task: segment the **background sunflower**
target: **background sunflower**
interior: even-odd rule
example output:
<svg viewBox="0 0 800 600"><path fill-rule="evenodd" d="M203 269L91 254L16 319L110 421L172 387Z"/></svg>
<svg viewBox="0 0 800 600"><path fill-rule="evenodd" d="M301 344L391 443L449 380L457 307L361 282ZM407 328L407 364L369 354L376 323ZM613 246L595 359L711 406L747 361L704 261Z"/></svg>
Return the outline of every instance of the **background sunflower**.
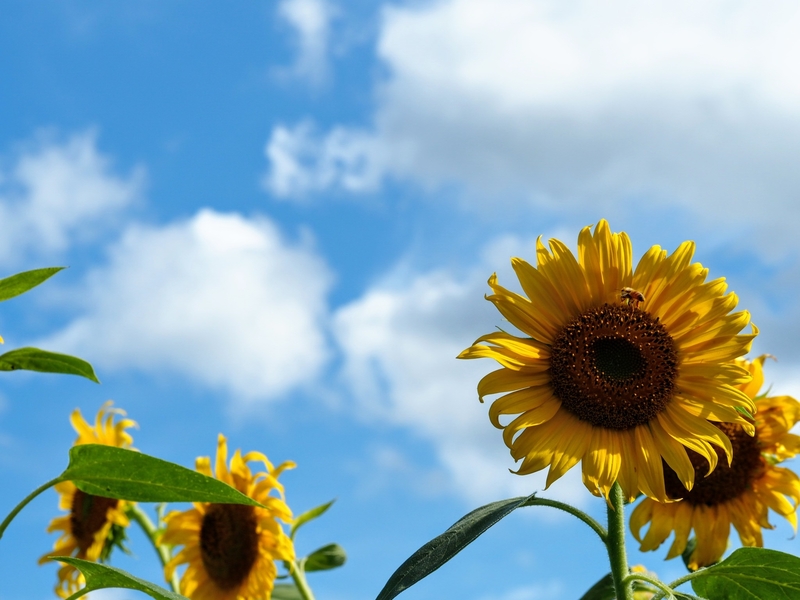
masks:
<svg viewBox="0 0 800 600"><path fill-rule="evenodd" d="M225 482L262 504L265 508L229 504L195 503L193 508L186 511L174 511L166 516L166 528L160 541L165 544L183 547L165 567L165 578L171 580L178 565L187 564L180 582L181 593L193 599L235 600L269 600L277 573L275 561L290 561L294 559L294 548L291 540L284 532L279 521L291 523L292 514L283 497L283 487L278 481L279 475L286 469L295 468L293 463L285 462L275 468L261 452L250 452L243 456L238 449L227 467L227 442L225 436L219 434L215 468L212 473L209 457L199 457L196 462L196 470ZM263 471L252 473L247 463L251 461L261 461L265 467ZM273 490L278 493L278 497L272 495Z"/></svg>
<svg viewBox="0 0 800 600"><path fill-rule="evenodd" d="M114 546L121 546L125 536L125 528L130 524L125 512L128 501L105 498L84 493L70 481L65 481L54 486L59 495L59 508L69 513L53 519L48 527L47 532L60 531L61 535L55 543L53 550L40 557L39 564L50 562L52 556L72 556L91 561L106 560ZM74 410L70 416L71 424L79 435L73 445L100 444L126 448L131 448L133 441L127 429L136 426L135 422L124 417L125 413L122 409L112 408L113 401L106 401L98 411L94 426L87 423L78 409ZM61 597L66 598L82 587L85 582L83 575L71 565L62 565L58 570L55 592ZM115 422L116 415L123 417Z"/></svg>
<svg viewBox="0 0 800 600"><path fill-rule="evenodd" d="M762 528L772 528L768 518L769 509L786 518L796 531L797 525L796 509L800 498L800 479L793 471L776 465L800 452L800 436L788 433L800 419L800 402L788 396L765 397L757 395L763 383L763 365L766 355L751 361L737 361L738 365L747 369L753 376L752 382L739 386L756 401L755 435L750 437L737 425L723 425L733 442L733 460L730 466L724 463L705 478L709 463L694 452L692 457L698 478L692 491L684 490L668 465L664 467L670 497L682 501L663 503L645 498L631 514L631 528L643 551L656 550L673 531L675 537L666 558L678 556L685 550L690 533L694 530L697 544L689 559L690 568L695 569L718 562L727 548L731 523L737 531L743 546L763 546ZM639 532L646 523L650 526L643 540Z"/></svg>

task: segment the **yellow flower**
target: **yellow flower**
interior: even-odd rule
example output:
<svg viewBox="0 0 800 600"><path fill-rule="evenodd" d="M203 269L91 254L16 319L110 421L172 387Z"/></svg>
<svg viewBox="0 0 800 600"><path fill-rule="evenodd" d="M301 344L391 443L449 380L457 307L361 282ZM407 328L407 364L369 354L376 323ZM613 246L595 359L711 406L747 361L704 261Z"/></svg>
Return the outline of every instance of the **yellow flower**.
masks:
<svg viewBox="0 0 800 600"><path fill-rule="evenodd" d="M458 358L495 358L503 367L485 376L478 384L478 396L510 392L494 401L488 412L493 425L504 430L503 437L514 459L523 461L516 473L525 475L549 467L547 487L582 460L583 481L593 494L606 496L616 480L630 500L639 492L666 501L662 458L677 472L686 488L693 486L695 471L685 449L689 447L710 460L712 470L718 461L714 446L722 447L730 461L731 445L724 433L707 421L735 422L752 431L752 426L736 409L753 410L753 401L735 386L750 379L746 371L730 362L748 351L755 334L739 334L751 319L747 311L731 313L738 300L721 279L705 282L707 269L692 261L694 242L683 242L671 256L657 246L652 247L633 270L631 243L626 233L612 233L604 219L594 229L584 227L578 238L578 260L560 240L549 240L550 252L537 240L537 268L516 257L511 262L527 298L499 286L495 274L488 280L493 294L487 297L526 338L500 331L482 336ZM504 424L500 419L508 415L516 416Z"/></svg>
<svg viewBox="0 0 800 600"><path fill-rule="evenodd" d="M91 561L104 560L114 545L121 543L124 538L124 528L130 524L125 512L127 501L105 498L84 493L69 481L58 483L55 488L59 495L59 508L70 513L54 518L48 527L47 532L62 531L52 550L40 558L39 564L47 562L50 556L72 556ZM114 423L115 415L125 416L125 411L111 407L113 402L108 401L99 409L94 427L85 421L79 409L74 410L69 419L78 436L73 445L100 444L126 448L130 448L133 440L125 430L137 424L133 420L122 418ZM58 569L58 580L55 590L58 596L66 598L85 585L85 580L78 570L67 564Z"/></svg>
<svg viewBox="0 0 800 600"><path fill-rule="evenodd" d="M183 549L166 565L165 574L167 580L171 579L177 566L188 563L180 584L182 594L195 600L269 600L277 573L274 560L289 561L294 559L294 548L291 539L284 533L278 519L289 524L292 520L292 514L284 499L282 485L276 480L284 470L294 468L295 464L287 461L275 468L261 452L249 452L243 456L237 449L227 469L227 438L219 434L215 467L216 478L227 483L246 495L262 504L265 508L231 504L194 503L194 508L184 512L172 511L166 518L166 528L160 542L170 545L184 545ZM199 457L196 462L196 470L208 476L213 476L209 457ZM251 461L262 461L266 470L253 474L247 464ZM270 494L275 489L279 497Z"/></svg>
<svg viewBox="0 0 800 600"><path fill-rule="evenodd" d="M764 355L751 362L736 361L753 373L753 381L740 387L755 400L757 411L755 417L755 436L748 436L738 425L720 424L733 442L733 461L730 466L720 465L712 474L702 478L708 467L707 460L694 453L690 453L698 478L693 490L686 492L672 469L665 468L668 496L683 501L664 504L646 498L631 514L631 528L643 551L654 550L674 531L676 536L666 558L673 558L685 550L690 532L694 528L697 544L690 557L689 565L693 570L719 561L727 547L731 523L735 527L744 546L763 546L762 528L772 528L768 519L768 508L789 520L796 532L797 524L796 508L800 498L800 478L790 470L774 465L800 452L800 437L788 432L800 419L800 402L788 396L757 397L763 378ZM647 523L651 523L643 541L639 531Z"/></svg>

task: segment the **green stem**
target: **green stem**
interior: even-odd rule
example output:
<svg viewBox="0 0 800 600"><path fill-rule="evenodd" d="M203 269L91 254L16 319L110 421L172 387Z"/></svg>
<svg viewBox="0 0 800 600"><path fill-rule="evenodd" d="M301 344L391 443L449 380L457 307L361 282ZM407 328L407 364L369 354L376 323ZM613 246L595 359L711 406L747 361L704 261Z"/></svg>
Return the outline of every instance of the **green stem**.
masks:
<svg viewBox="0 0 800 600"><path fill-rule="evenodd" d="M305 578L304 573L298 565L296 561L292 560L293 561L285 561L284 564L289 571L294 582L301 596L305 600L315 600L312 592Z"/></svg>
<svg viewBox="0 0 800 600"><path fill-rule="evenodd" d="M76 600L81 597L89 593L90 590L85 587L79 590L67 598L66 600Z"/></svg>
<svg viewBox="0 0 800 600"><path fill-rule="evenodd" d="M10 523L21 510L31 501L45 490L62 481L61 476L60 476L52 480L51 480L39 487L31 493L18 504L0 524L0 539L1 539L6 529Z"/></svg>
<svg viewBox="0 0 800 600"><path fill-rule="evenodd" d="M607 547L616 596L617 600L633 600L631 584L625 581L629 573L625 548L625 536L626 530L624 516L624 495L619 483L615 483L610 491L609 500L611 505L607 507L608 525Z"/></svg>
<svg viewBox="0 0 800 600"><path fill-rule="evenodd" d="M535 497L525 503L523 506L530 506L539 505L552 507L568 513L576 517L585 523L597 533L603 543L607 544L608 533L605 528L590 516L576 508L568 504L553 500Z"/></svg>
<svg viewBox="0 0 800 600"><path fill-rule="evenodd" d="M169 548L157 542L158 530L146 513L135 504L129 504L126 510L127 515L135 521L142 529L150 541L157 553L163 568L166 568L167 564L171 558ZM169 582L173 592L180 593L178 574L174 572Z"/></svg>
<svg viewBox="0 0 800 600"><path fill-rule="evenodd" d="M670 583L668 587L673 590L684 583L688 582L702 572L702 569L688 574ZM663 593L660 593L654 596L653 600L657 600L663 597Z"/></svg>
<svg viewBox="0 0 800 600"><path fill-rule="evenodd" d="M662 597L666 594L669 598L674 600L674 595L672 589L658 579L653 578L637 573L631 573L623 580L627 583L637 580L646 582L660 589L658 593L658 597Z"/></svg>

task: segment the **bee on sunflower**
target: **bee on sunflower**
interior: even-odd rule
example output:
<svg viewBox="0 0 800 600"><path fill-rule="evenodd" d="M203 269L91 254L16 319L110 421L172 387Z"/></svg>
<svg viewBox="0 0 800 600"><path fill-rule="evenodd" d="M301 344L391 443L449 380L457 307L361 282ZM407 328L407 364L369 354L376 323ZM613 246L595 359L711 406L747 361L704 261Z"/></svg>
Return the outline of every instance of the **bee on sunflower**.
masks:
<svg viewBox="0 0 800 600"><path fill-rule="evenodd" d="M180 592L191 599L238 600L269 600L277 574L276 561L293 561L295 556L293 543L283 530L279 522L292 523L292 514L284 499L283 487L278 481L279 475L286 469L294 468L294 463L285 462L275 468L261 452L249 452L243 456L238 449L227 466L227 439L219 434L214 473L208 456L196 459L196 471L225 482L261 504L266 508L231 504L195 503L193 508L186 511L174 511L165 516L166 527L160 540L162 544L184 547L166 564L165 575L167 580L171 580L177 567L183 564L187 565L180 581ZM254 474L247 465L252 461L263 462L264 470Z"/></svg>
<svg viewBox="0 0 800 600"><path fill-rule="evenodd" d="M40 565L50 561L52 556L71 556L90 561L106 561L115 546L122 547L129 521L125 513L127 501L106 498L85 493L80 490L70 481L63 481L54 486L59 495L59 508L69 513L52 519L47 532L61 531L61 536L55 543L53 550L40 558ZM108 400L99 410L93 427L84 419L79 409L74 410L69 419L78 436L73 445L90 444L100 444L130 449L133 441L126 429L137 426L135 421L125 418L126 413L118 408L112 408L113 402ZM59 597L66 598L78 591L85 583L83 575L71 565L63 565L58 569L55 591ZM115 422L115 416L123 417Z"/></svg>
<svg viewBox="0 0 800 600"><path fill-rule="evenodd" d="M754 411L754 401L738 386L750 380L747 370L731 361L747 353L757 332L741 333L751 320L748 311L732 312L738 301L735 293L727 293L724 278L706 282L708 270L692 260L695 244L685 241L671 254L653 245L634 268L630 238L624 233L613 233L604 219L593 230L588 226L579 233L577 259L561 241L551 238L548 249L537 240L537 267L517 257L511 260L525 297L499 285L495 274L489 280L490 300L522 336L500 331L482 336L458 358L494 358L502 367L485 376L478 384L478 397L503 393L489 408L490 421L500 429L514 459L523 461L515 473L528 474L548 468L547 487L581 461L583 481L592 494L607 496L616 480L629 501L640 493L665 502L668 498L661 459L665 460L687 490L694 484L695 470L686 448L707 459L712 470L717 466L719 447L730 462L733 448L726 432L708 421L737 424L750 435L754 425L744 416Z"/></svg>
<svg viewBox="0 0 800 600"><path fill-rule="evenodd" d="M777 464L800 453L800 436L789 433L793 426L800 421L800 402L791 397L758 395L763 382L764 355L752 361L737 361L738 365L748 369L754 379L739 387L755 401L757 411L755 415L755 436L747 435L738 424L719 424L733 442L733 460L730 466L723 463L712 473L707 475L708 463L705 458L689 451L698 479L690 492L685 489L669 466L664 467L668 496L679 502L661 503L646 498L631 513L631 527L633 535L641 544L641 551L656 550L674 530L675 536L667 556L668 560L682 554L686 548L690 533L694 529L696 544L687 564L693 570L719 562L727 547L731 524L736 528L743 546L763 547L762 529L773 529L768 518L769 509L786 518L796 531L797 527L797 507L800 502L800 478L793 472ZM650 523L645 537L641 538L641 528Z"/></svg>

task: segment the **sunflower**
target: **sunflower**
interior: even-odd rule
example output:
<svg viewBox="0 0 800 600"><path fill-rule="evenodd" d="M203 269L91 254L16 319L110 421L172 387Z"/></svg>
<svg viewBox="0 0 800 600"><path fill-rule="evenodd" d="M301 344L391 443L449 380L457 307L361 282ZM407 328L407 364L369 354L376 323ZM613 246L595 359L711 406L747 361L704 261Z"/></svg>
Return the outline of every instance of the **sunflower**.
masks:
<svg viewBox="0 0 800 600"><path fill-rule="evenodd" d="M125 529L130 523L125 513L126 501L106 498L85 493L80 490L70 481L64 481L54 486L59 495L59 508L70 513L52 519L47 532L60 531L62 536L55 542L54 549L40 558L40 564L50 561L52 556L72 556L90 561L105 560L114 546L121 546ZM125 411L112 407L113 402L107 401L98 412L94 427L85 421L79 409L74 410L69 419L78 436L73 445L100 444L130 449L133 439L125 430L137 424L133 421L124 417L114 423L115 415L125 417ZM57 572L58 580L55 591L62 598L67 598L86 584L83 575L71 565L62 565Z"/></svg>
<svg viewBox="0 0 800 600"><path fill-rule="evenodd" d="M737 295L727 292L723 278L706 282L707 269L692 261L694 242L683 242L672 255L654 245L633 269L631 243L626 233L612 233L605 219L594 228L584 227L578 238L578 259L560 240L550 239L549 250L537 239L537 268L516 257L511 262L527 298L498 285L496 274L487 281L493 293L487 297L524 337L500 331L482 336L458 358L493 358L503 367L483 377L478 386L479 397L511 391L493 402L489 410L490 421L500 429L514 459L522 462L516 474L529 474L549 467L547 487L582 460L583 481L592 494L607 495L616 480L630 500L640 491L651 497L667 501L661 458L674 469L687 489L693 485L695 472L686 450L687 446L708 459L712 470L717 465L716 445L731 459L731 441L708 420L737 423L752 433L752 424L742 415L753 411L753 401L736 385L750 380L746 370L730 362L747 352L756 333L740 334L751 318L746 311L730 313L737 303ZM507 415L516 416L504 425L500 420Z"/></svg>
<svg viewBox="0 0 800 600"><path fill-rule="evenodd" d="M269 600L277 573L274 560L290 561L294 559L294 548L291 539L284 533L278 519L289 524L292 520L292 514L283 497L283 486L276 480L282 472L295 466L292 462L285 462L275 468L261 452L251 452L243 455L237 450L231 460L229 470L227 466L227 442L224 436L219 434L215 467L216 478L227 483L246 495L262 504L265 508L232 504L194 503L194 508L184 512L172 511L166 518L166 527L160 543L185 546L165 567L166 580L171 580L177 566L187 563L187 567L181 579L181 593L194 600ZM209 457L199 457L196 462L196 470L208 476L213 476ZM266 470L253 474L247 464L251 461L262 461ZM270 494L275 489L279 497Z"/></svg>
<svg viewBox="0 0 800 600"><path fill-rule="evenodd" d="M733 460L730 466L721 465L707 477L702 478L708 467L707 460L690 450L691 459L699 478L691 492L683 488L677 476L668 466L664 467L667 491L670 498L682 501L665 504L646 499L635 508L631 516L631 528L643 551L654 550L674 531L676 536L666 558L672 558L684 552L690 532L694 528L696 545L689 558L689 568L696 569L719 561L727 547L731 523L736 528L743 546L763 546L762 528L773 528L768 519L769 508L788 520L796 532L797 524L796 508L800 498L800 478L790 470L775 465L800 453L800 436L788 432L800 419L800 402L788 396L766 397L757 395L763 380L764 355L751 362L738 361L753 374L753 381L740 387L756 401L755 436L748 436L738 424L718 424L720 428L726 431L733 444ZM651 523L642 541L639 530L647 523Z"/></svg>

